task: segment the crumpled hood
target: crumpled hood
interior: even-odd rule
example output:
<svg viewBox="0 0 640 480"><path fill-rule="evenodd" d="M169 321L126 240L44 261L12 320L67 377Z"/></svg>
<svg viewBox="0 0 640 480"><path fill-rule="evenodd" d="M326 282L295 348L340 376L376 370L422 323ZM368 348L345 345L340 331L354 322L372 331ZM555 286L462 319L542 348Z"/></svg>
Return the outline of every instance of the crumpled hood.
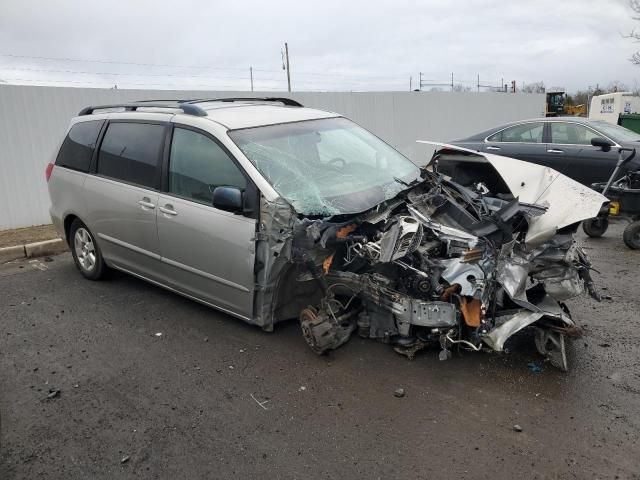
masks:
<svg viewBox="0 0 640 480"><path fill-rule="evenodd" d="M606 197L558 172L551 168L507 157L480 152L444 143L418 140L418 142L463 152L475 154L474 162L480 157L492 165L515 197L522 203L536 204L548 208L545 213L531 220L525 241L528 246L536 246L550 239L559 229L597 216L604 204L609 201Z"/></svg>

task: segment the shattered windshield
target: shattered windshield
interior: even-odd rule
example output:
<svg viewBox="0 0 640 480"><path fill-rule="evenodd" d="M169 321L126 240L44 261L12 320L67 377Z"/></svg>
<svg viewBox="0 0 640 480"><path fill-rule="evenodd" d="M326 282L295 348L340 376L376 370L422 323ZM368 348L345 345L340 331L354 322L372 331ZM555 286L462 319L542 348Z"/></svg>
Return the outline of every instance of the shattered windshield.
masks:
<svg viewBox="0 0 640 480"><path fill-rule="evenodd" d="M242 151L281 196L288 200L299 213L311 216L324 216L359 213L393 197L419 179L419 169L408 159L366 130L344 118L330 118L231 131L229 135Z"/></svg>

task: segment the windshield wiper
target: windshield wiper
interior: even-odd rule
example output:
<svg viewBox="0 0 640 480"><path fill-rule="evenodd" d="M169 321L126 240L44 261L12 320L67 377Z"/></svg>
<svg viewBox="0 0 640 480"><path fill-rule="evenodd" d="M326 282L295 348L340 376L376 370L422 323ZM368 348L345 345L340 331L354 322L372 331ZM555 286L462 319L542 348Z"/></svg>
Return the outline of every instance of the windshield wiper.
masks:
<svg viewBox="0 0 640 480"><path fill-rule="evenodd" d="M407 182L398 177L394 176L392 178L398 183L399 183L407 187L410 187L416 185L416 184L421 182L423 180L420 178L414 179L413 181L409 182Z"/></svg>

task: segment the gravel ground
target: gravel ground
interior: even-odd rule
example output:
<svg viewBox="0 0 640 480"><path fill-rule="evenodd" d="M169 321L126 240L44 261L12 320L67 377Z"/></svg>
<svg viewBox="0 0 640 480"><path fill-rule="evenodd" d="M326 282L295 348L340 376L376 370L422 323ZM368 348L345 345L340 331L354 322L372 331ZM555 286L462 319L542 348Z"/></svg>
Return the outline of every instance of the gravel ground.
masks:
<svg viewBox="0 0 640 480"><path fill-rule="evenodd" d="M281 325L271 334L123 274L115 274L107 282L86 282L75 269L68 253L46 261L18 261L0 267L0 479L229 478L428 478L549 479L640 478L640 351L638 277L640 251L630 251L621 243L621 225L614 225L603 240L583 239L599 273L594 276L609 298L600 304L584 297L569 303L573 314L584 326L586 334L571 347L572 370L565 375L540 360L526 331L511 343L510 354L470 353L439 363L436 350L423 351L412 362L394 353L388 346L356 338L328 356L318 357L307 348L294 321ZM537 361L544 371L535 374L526 365ZM404 388L404 398L393 395L397 388Z"/></svg>
<svg viewBox="0 0 640 480"><path fill-rule="evenodd" d="M53 225L41 225L37 226L24 228L5 230L0 231L0 248L13 246L59 238L59 236Z"/></svg>

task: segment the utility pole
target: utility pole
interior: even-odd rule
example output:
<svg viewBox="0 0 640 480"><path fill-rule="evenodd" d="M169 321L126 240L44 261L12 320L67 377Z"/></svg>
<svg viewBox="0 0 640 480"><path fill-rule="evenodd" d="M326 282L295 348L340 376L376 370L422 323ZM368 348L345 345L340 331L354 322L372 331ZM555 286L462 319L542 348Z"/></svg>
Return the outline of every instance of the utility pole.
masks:
<svg viewBox="0 0 640 480"><path fill-rule="evenodd" d="M409 89L409 91L412 91L412 76L410 76Z"/></svg>
<svg viewBox="0 0 640 480"><path fill-rule="evenodd" d="M454 89L454 75L452 71L451 78L451 90L453 93Z"/></svg>
<svg viewBox="0 0 640 480"><path fill-rule="evenodd" d="M290 70L289 55L288 48L288 44L289 43L285 42L285 49L283 61L283 70L286 70L287 75L288 91L291 92Z"/></svg>
<svg viewBox="0 0 640 480"><path fill-rule="evenodd" d="M250 75L251 89L252 93L254 91L253 76L252 70L252 66L250 66Z"/></svg>
<svg viewBox="0 0 640 480"><path fill-rule="evenodd" d="M480 92L480 77L478 73L477 76L477 91Z"/></svg>
<svg viewBox="0 0 640 480"><path fill-rule="evenodd" d="M419 91L423 90L422 89L423 81L423 73L421 72L419 72Z"/></svg>

